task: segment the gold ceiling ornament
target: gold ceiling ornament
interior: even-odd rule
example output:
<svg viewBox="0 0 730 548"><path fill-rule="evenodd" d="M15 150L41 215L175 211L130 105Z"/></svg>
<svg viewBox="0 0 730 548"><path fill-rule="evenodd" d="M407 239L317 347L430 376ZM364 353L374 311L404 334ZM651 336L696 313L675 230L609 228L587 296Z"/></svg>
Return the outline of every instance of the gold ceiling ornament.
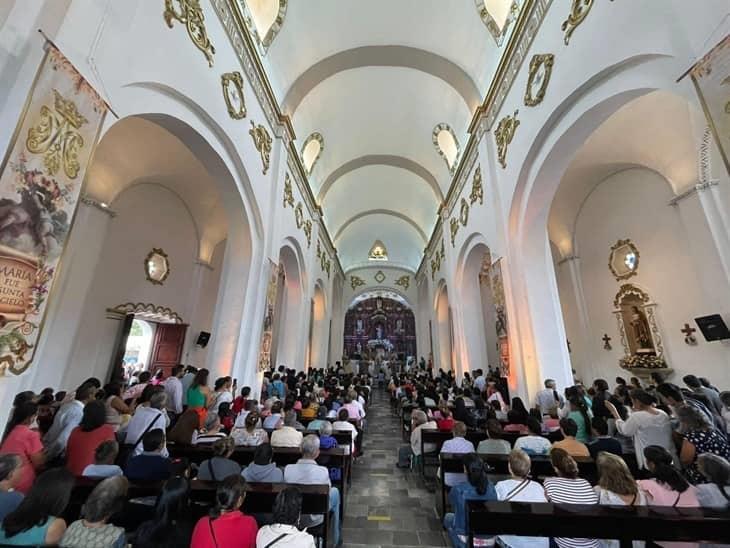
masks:
<svg viewBox="0 0 730 548"><path fill-rule="evenodd" d="M240 72L236 71L222 74L221 80L223 95L227 108L230 117L235 120L239 120L245 118L247 114L243 86L243 78Z"/></svg>
<svg viewBox="0 0 730 548"><path fill-rule="evenodd" d="M328 280L330 278L331 268L331 262L328 257L327 259L323 261L322 265L322 270L326 272L328 276Z"/></svg>
<svg viewBox="0 0 730 548"><path fill-rule="evenodd" d="M443 239L443 237L441 241L440 252L440 257L442 260L445 259L445 244Z"/></svg>
<svg viewBox="0 0 730 548"><path fill-rule="evenodd" d="M144 260L144 268L147 281L156 285L162 285L168 277L170 273L170 267L168 255L160 248L153 248L147 255Z"/></svg>
<svg viewBox="0 0 730 548"><path fill-rule="evenodd" d="M395 285L403 287L406 292L409 288L410 282L410 276L408 275L404 275L400 277L394 281Z"/></svg>
<svg viewBox="0 0 730 548"><path fill-rule="evenodd" d="M316 249L316 254L317 258L321 261L323 254L321 248L321 242L318 238Z"/></svg>
<svg viewBox="0 0 730 548"><path fill-rule="evenodd" d="M290 178L288 173L286 173L285 176L284 190L283 199L283 208L286 208L287 204L293 208L294 206L294 202L292 186Z"/></svg>
<svg viewBox="0 0 730 548"><path fill-rule="evenodd" d="M322 135L318 132L314 132L310 134L304 142L301 149L300 154L307 176L311 174L324 149L324 140ZM319 149L316 155L312 161L310 166L308 168L304 160L304 153L307 147L312 141L316 141L319 145Z"/></svg>
<svg viewBox="0 0 730 548"><path fill-rule="evenodd" d="M54 98L54 111L44 105L40 108L40 119L37 126L29 129L26 141L26 147L29 152L43 155L43 162L50 175L55 175L61 167L70 179L76 179L81 167L78 161L79 150L84 147L84 139L77 130L89 121L79 113L77 107L73 101L64 99L57 90L53 88Z"/></svg>
<svg viewBox="0 0 730 548"><path fill-rule="evenodd" d="M478 200L480 204L483 204L483 197L484 195L483 190L481 168L479 164L474 173L472 184L472 187L470 195L470 202L472 205Z"/></svg>
<svg viewBox="0 0 730 548"><path fill-rule="evenodd" d="M565 32L564 41L565 45L568 45L571 37L576 28L585 20L594 4L594 0L572 0L571 5L570 12L566 20L562 24L561 29Z"/></svg>
<svg viewBox="0 0 730 548"><path fill-rule="evenodd" d="M455 239L459 229L459 219L453 216L450 220L450 236L452 247L455 247Z"/></svg>
<svg viewBox="0 0 730 548"><path fill-rule="evenodd" d="M382 270L379 270L374 276L374 280L379 284L381 284L385 281L386 277Z"/></svg>
<svg viewBox="0 0 730 548"><path fill-rule="evenodd" d="M251 128L249 132L253 140L255 148L260 154L262 162L264 176L267 172L270 165L270 155L272 147L272 139L264 125L258 124L258 125L251 121Z"/></svg>
<svg viewBox="0 0 730 548"><path fill-rule="evenodd" d="M215 50L207 34L204 19L204 15L199 0L165 0L165 8L163 16L169 28L173 28L173 20L176 20L185 25L189 36L197 48L205 55L210 67L213 67L213 57ZM179 6L179 10L175 10L175 4Z"/></svg>
<svg viewBox="0 0 730 548"><path fill-rule="evenodd" d="M367 283L363 280L363 279L356 275L352 275L350 276L350 280L351 286L353 291L357 289L358 287L363 286Z"/></svg>
<svg viewBox="0 0 730 548"><path fill-rule="evenodd" d="M506 159L508 147L512 141L517 128L520 124L520 122L517 118L518 114L518 110L516 110L512 116L508 115L501 119L495 131L495 138L498 151L498 160L502 168L506 168Z"/></svg>
<svg viewBox="0 0 730 548"><path fill-rule="evenodd" d="M288 0L278 0L278 9L276 17L269 28L265 32L264 36L261 36L255 24L246 0L238 0L244 12L244 21L250 33L254 38L260 49L262 54L266 54L267 50L282 27L286 14L288 4Z"/></svg>
<svg viewBox="0 0 730 548"><path fill-rule="evenodd" d="M440 253L436 253L431 260L431 275L432 281L435 280L435 272L440 271L442 258Z"/></svg>
<svg viewBox="0 0 730 548"><path fill-rule="evenodd" d="M303 224L303 228L302 228L305 234L307 241L308 247L311 247L312 231L312 221L308 219Z"/></svg>
<svg viewBox="0 0 730 548"><path fill-rule="evenodd" d="M639 251L635 244L629 239L620 239L610 248L610 252L608 264L609 269L617 281L622 281L637 275L640 255Z"/></svg>
<svg viewBox="0 0 730 548"><path fill-rule="evenodd" d="M301 202L298 202L294 210L295 214L295 221L297 229L301 229L303 225L304 221L303 216L303 206Z"/></svg>
<svg viewBox="0 0 730 548"><path fill-rule="evenodd" d="M539 105L543 100L551 77L554 60L554 55L549 53L547 54L537 54L533 55L530 64L528 80L525 93L524 102L526 106L533 107Z"/></svg>
<svg viewBox="0 0 730 548"><path fill-rule="evenodd" d="M469 215L469 204L465 198L461 197L461 202L459 219L462 226L466 227L468 223Z"/></svg>
<svg viewBox="0 0 730 548"><path fill-rule="evenodd" d="M485 5L483 0L475 0L476 6L481 19L496 41L497 46L501 46L508 32L510 25L517 17L519 13L519 7L515 1L512 2L510 6L508 15L502 27L499 26Z"/></svg>
<svg viewBox="0 0 730 548"><path fill-rule="evenodd" d="M379 261L388 261L388 254L387 250L385 246L381 240L376 240L372 246L368 254L368 260Z"/></svg>

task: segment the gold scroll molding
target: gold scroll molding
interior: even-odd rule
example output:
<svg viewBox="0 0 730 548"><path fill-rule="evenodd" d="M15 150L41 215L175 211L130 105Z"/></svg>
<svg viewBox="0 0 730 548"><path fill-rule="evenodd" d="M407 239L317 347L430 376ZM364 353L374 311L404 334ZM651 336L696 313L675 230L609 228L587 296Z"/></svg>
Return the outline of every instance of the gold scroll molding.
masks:
<svg viewBox="0 0 730 548"><path fill-rule="evenodd" d="M236 71L222 74L221 79L222 88L224 100L230 117L235 120L239 120L245 118L247 114L243 86L243 78L240 72ZM236 106L235 96L238 95L238 106Z"/></svg>
<svg viewBox="0 0 730 548"><path fill-rule="evenodd" d="M351 286L353 291L357 289L358 287L363 286L367 283L363 280L363 279L356 275L351 275L350 278Z"/></svg>
<svg viewBox="0 0 730 548"><path fill-rule="evenodd" d="M471 206L478 200L480 204L483 204L483 199L484 195L483 190L481 169L480 166L477 166L473 178L471 191L469 199Z"/></svg>
<svg viewBox="0 0 730 548"><path fill-rule="evenodd" d="M538 105L543 101L551 77L554 60L554 55L549 53L547 54L537 54L533 55L530 64L528 80L525 93L524 102L526 106L533 107ZM539 87L535 88L539 83Z"/></svg>
<svg viewBox="0 0 730 548"><path fill-rule="evenodd" d="M262 171L264 175L267 173L270 165L270 156L272 148L272 139L264 125L258 124L258 125L251 121L251 127L249 133L254 143L255 148L260 153L263 168Z"/></svg>
<svg viewBox="0 0 730 548"><path fill-rule="evenodd" d="M410 276L408 275L403 275L395 280L395 285L402 287L403 287L404 290L408 290L410 283Z"/></svg>
<svg viewBox="0 0 730 548"><path fill-rule="evenodd" d="M288 172L285 175L284 189L283 200L283 208L286 208L287 204L294 209L294 202L292 186L290 178Z"/></svg>
<svg viewBox="0 0 730 548"><path fill-rule="evenodd" d="M518 115L518 110L515 110L513 115L508 115L501 119L495 131L495 138L498 154L498 160L502 168L506 168L506 158L509 144L511 143L515 134L517 127L521 124L517 117Z"/></svg>
<svg viewBox="0 0 730 548"><path fill-rule="evenodd" d="M189 36L195 45L205 56L211 68L213 65L213 57L215 53L215 49L210 40L207 34L204 15L199 0L165 0L165 8L163 16L166 23L169 28L173 28L173 20L176 20L185 25ZM178 9L174 9L177 3Z"/></svg>

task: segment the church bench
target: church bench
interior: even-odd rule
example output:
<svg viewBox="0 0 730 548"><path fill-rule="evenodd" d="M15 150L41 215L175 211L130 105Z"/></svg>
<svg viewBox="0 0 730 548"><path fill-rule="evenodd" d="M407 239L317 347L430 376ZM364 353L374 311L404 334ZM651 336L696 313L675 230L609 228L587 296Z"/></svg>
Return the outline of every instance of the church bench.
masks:
<svg viewBox="0 0 730 548"><path fill-rule="evenodd" d="M659 541L705 541L713 543L730 543L730 512L698 508L684 508L648 506L631 506L573 505L542 503L495 502L467 501L467 514L468 546L473 546L474 536L491 536L495 534L552 537L612 539L620 540L622 548L631 548L632 540Z"/></svg>
<svg viewBox="0 0 730 548"><path fill-rule="evenodd" d="M445 441L453 438L452 432L444 432L436 430L421 430L421 475L425 480L425 470L426 466L434 467L438 466L439 462L438 455ZM474 430L468 430L465 438L472 443L476 449L481 441L487 439L486 432ZM436 450L428 453L424 451L424 446L428 444L432 444L436 446Z"/></svg>
<svg viewBox="0 0 730 548"><path fill-rule="evenodd" d="M276 496L287 487L294 484L276 483L247 483L245 489L246 494L242 508L242 512L259 517L265 516L264 522L270 522L273 507ZM297 484L296 486L302 494L302 514L322 514L327 516L322 525L308 530L312 535L323 539L323 546L327 546L330 525L329 510L329 487L325 485L303 485ZM191 483L191 500L199 504L211 507L215 500L216 483L194 479ZM259 523L260 527L266 523Z"/></svg>
<svg viewBox="0 0 730 548"><path fill-rule="evenodd" d="M339 445L350 445L352 437L351 435L351 431L347 430L337 430L332 432L332 437L334 437ZM304 429L306 430L299 430L304 436L309 435L315 435L319 437L319 431ZM263 429L266 431L270 438L275 429Z"/></svg>

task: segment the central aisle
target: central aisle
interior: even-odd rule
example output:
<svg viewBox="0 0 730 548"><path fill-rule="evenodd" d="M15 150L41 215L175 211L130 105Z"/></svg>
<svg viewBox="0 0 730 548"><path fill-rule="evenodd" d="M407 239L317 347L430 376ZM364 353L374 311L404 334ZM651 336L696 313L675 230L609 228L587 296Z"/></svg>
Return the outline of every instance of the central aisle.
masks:
<svg viewBox="0 0 730 548"><path fill-rule="evenodd" d="M449 546L435 511L435 495L424 488L417 472L396 468L397 450L403 443L399 428L399 421L390 411L389 395L382 389L374 389L371 406L368 411L368 423L364 446L364 456L354 465L352 485L348 493L342 538L345 546L359 547L364 546Z"/></svg>

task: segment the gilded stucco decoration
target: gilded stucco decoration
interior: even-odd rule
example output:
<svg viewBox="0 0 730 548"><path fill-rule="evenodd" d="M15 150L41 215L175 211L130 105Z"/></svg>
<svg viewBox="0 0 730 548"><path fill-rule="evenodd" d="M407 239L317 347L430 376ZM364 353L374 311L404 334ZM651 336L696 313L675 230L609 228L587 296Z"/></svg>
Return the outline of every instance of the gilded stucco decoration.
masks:
<svg viewBox="0 0 730 548"><path fill-rule="evenodd" d="M459 228L459 219L453 216L450 220L450 239L453 247L455 247L455 241Z"/></svg>
<svg viewBox="0 0 730 548"><path fill-rule="evenodd" d="M472 185L471 191L469 199L472 205L478 200L480 204L483 204L483 197L484 197L482 181L482 175L480 166L477 166L473 176Z"/></svg>
<svg viewBox="0 0 730 548"><path fill-rule="evenodd" d="M253 140L255 148L260 154L262 162L264 176L267 172L270 165L270 155L272 147L272 139L264 125L258 124L258 125L251 121L251 127L249 133Z"/></svg>
<svg viewBox="0 0 730 548"><path fill-rule="evenodd" d="M386 277L382 270L379 270L374 276L374 280L379 284L381 284L385 281Z"/></svg>
<svg viewBox="0 0 730 548"><path fill-rule="evenodd" d="M324 139L320 132L315 132L310 134L304 142L301 149L300 155L307 174L310 176L324 149ZM320 145L316 155L312 160L309 166L307 166L304 160L305 152L308 146L313 141L315 141Z"/></svg>
<svg viewBox="0 0 730 548"><path fill-rule="evenodd" d="M526 106L533 107L538 105L543 101L551 77L554 60L554 55L549 53L547 54L537 54L533 55L530 64L528 80L525 93L524 102Z"/></svg>
<svg viewBox="0 0 730 548"><path fill-rule="evenodd" d="M368 260L379 261L388 261L388 254L387 249L381 240L376 240L372 246L368 254Z"/></svg>
<svg viewBox="0 0 730 548"><path fill-rule="evenodd" d="M312 221L308 219L303 224L302 230L304 231L307 241L308 247L311 247L312 231Z"/></svg>
<svg viewBox="0 0 730 548"><path fill-rule="evenodd" d="M230 117L235 120L239 120L245 118L247 114L244 95L243 84L243 78L240 72L235 71L222 74L221 77L222 90L225 103Z"/></svg>
<svg viewBox="0 0 730 548"><path fill-rule="evenodd" d="M447 123L439 123L434 128L432 134L432 142L439 155L442 157L446 164L450 174L454 174L459 162L461 155L461 148L453 130ZM439 135L442 131L446 131L452 137L456 150L456 154L452 161L448 157L445 152L441 147L438 139Z"/></svg>
<svg viewBox="0 0 730 548"><path fill-rule="evenodd" d="M281 29L285 18L288 5L288 0L278 0L278 10L275 18L271 25L262 36L256 26L249 8L245 0L237 0L243 9L243 13L245 24L250 33L254 38L261 51L265 55L269 47Z"/></svg>
<svg viewBox="0 0 730 548"><path fill-rule="evenodd" d="M169 28L173 28L173 20L176 20L185 25L189 36L195 45L205 56L211 68L213 65L213 57L215 50L207 34L204 15L199 0L165 0L165 9L163 15L165 21ZM179 9L174 9L176 4Z"/></svg>
<svg viewBox="0 0 730 548"><path fill-rule="evenodd" d="M296 206L294 211L295 213L295 221L297 229L301 229L303 225L304 221L303 216L303 206L301 202L298 202Z"/></svg>
<svg viewBox="0 0 730 548"><path fill-rule="evenodd" d="M283 207L286 208L287 204L293 208L294 206L294 200L292 187L291 180L287 172L285 175L284 189L283 198Z"/></svg>
<svg viewBox="0 0 730 548"><path fill-rule="evenodd" d="M356 275L351 275L350 278L351 287L353 291L357 289L358 287L363 286L367 283L363 280L363 279Z"/></svg>
<svg viewBox="0 0 730 548"><path fill-rule="evenodd" d="M160 248L153 248L147 255L144 260L144 269L147 281L156 285L162 285L168 277L170 273L170 267L169 258L165 251Z"/></svg>
<svg viewBox="0 0 730 548"><path fill-rule="evenodd" d="M158 321L171 321L177 324L183 323L183 319L175 312L171 308L159 306L152 303L137 303L127 302L106 310L115 315L125 316L130 314Z"/></svg>
<svg viewBox="0 0 730 548"><path fill-rule="evenodd" d="M402 287L403 287L403 289L407 291L409 287L410 283L410 276L408 275L403 275L395 280L395 285Z"/></svg>
<svg viewBox="0 0 730 548"><path fill-rule="evenodd" d="M637 275L640 255L639 251L635 244L629 239L619 239L610 249L608 264L609 269L617 281L622 281Z"/></svg>
<svg viewBox="0 0 730 548"><path fill-rule="evenodd" d="M78 159L79 150L84 146L84 140L77 130L87 123L87 119L79 113L73 101L64 99L57 90L53 88L54 98L54 111L44 105L40 108L40 119L37 126L30 129L26 141L26 147L30 153L43 155L43 162L50 175L56 175L61 168L70 179L76 179L81 168Z"/></svg>
<svg viewBox="0 0 730 548"><path fill-rule="evenodd" d="M570 12L566 20L562 24L561 29L565 32L564 41L565 45L568 45L573 33L580 24L585 20L594 4L594 0L571 0L571 5Z"/></svg>
<svg viewBox="0 0 730 548"><path fill-rule="evenodd" d="M439 252L441 260L444 260L445 258L445 246L443 238L442 239L441 241L440 252Z"/></svg>
<svg viewBox="0 0 730 548"><path fill-rule="evenodd" d="M462 196L461 200L459 220L462 226L466 227L468 223L469 215L469 204L466 199L465 200Z"/></svg>
<svg viewBox="0 0 730 548"><path fill-rule="evenodd" d="M508 115L501 119L495 131L495 138L498 154L498 160L502 168L506 168L506 158L509 144L511 143L515 134L517 127L521 124L517 117L518 115L518 110L516 110L512 116Z"/></svg>
<svg viewBox="0 0 730 548"><path fill-rule="evenodd" d="M508 33L509 28L516 18L519 13L519 7L516 2L512 1L507 18L501 28L484 4L484 0L475 0L475 2L480 18L494 38L496 42L497 46L501 46Z"/></svg>
<svg viewBox="0 0 730 548"><path fill-rule="evenodd" d="M431 275L432 281L435 280L435 275L437 271L440 271L442 259L440 253L436 253L431 260L430 264L431 266Z"/></svg>

